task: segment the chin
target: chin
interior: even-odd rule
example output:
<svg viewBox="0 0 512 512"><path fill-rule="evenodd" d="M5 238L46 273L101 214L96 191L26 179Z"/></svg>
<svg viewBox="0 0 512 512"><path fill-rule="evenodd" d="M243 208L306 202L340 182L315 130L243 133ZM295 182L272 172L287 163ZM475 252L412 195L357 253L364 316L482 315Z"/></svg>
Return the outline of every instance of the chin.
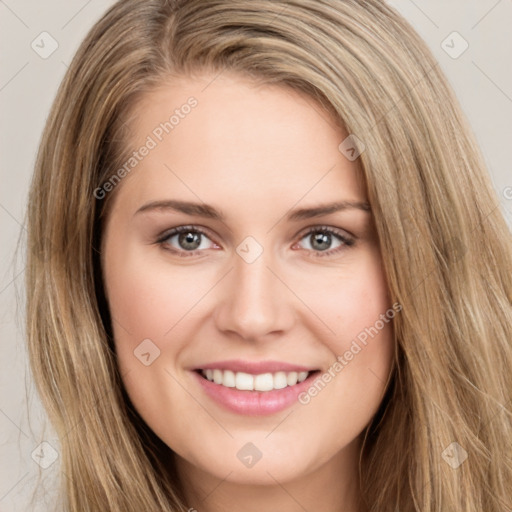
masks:
<svg viewBox="0 0 512 512"><path fill-rule="evenodd" d="M230 440L230 446L223 447L220 443L216 445L218 449L212 451L213 442L199 453L188 452L186 456L180 455L181 461L189 470L204 472L220 480L224 480L234 483L248 485L275 485L276 481L282 484L304 476L313 471L322 464L322 459L319 455L319 450L305 450L301 440L296 440L285 447L282 441L273 443L264 440L252 442L243 440L242 436L237 436L236 440Z"/></svg>

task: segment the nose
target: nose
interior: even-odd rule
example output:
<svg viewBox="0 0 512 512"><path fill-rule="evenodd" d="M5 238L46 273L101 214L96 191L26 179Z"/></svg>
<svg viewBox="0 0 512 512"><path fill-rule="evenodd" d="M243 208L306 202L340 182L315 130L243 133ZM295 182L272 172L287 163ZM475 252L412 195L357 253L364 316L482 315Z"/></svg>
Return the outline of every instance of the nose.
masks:
<svg viewBox="0 0 512 512"><path fill-rule="evenodd" d="M272 334L282 334L292 327L294 317L293 306L291 302L291 294L279 274L266 256L266 251L255 261L249 263L237 255L234 256L234 268L229 273L219 289L220 297L215 313L215 320L218 329L225 333L235 333L244 340L255 341L266 339Z"/></svg>

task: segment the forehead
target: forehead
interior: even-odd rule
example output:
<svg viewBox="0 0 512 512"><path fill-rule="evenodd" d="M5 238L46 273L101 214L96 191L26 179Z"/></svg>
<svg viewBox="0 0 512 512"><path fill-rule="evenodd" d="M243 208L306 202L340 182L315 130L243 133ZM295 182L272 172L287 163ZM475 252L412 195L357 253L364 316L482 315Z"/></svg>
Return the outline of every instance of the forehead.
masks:
<svg viewBox="0 0 512 512"><path fill-rule="evenodd" d="M299 201L315 200L362 199L364 195L362 175L357 161L349 161L337 148L347 135L335 120L311 97L280 85L258 85L233 73L190 77L179 77L140 97L135 105L127 122L129 128L128 153L138 152L137 161L119 186L119 196L129 196L133 202L179 196L183 199L201 200L210 203L242 205L253 210L257 204L291 206Z"/></svg>

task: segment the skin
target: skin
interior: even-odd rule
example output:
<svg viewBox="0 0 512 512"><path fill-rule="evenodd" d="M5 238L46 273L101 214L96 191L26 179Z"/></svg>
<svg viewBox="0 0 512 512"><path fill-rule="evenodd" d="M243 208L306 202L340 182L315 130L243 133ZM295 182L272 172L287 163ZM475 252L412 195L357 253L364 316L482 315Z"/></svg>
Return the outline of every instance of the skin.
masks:
<svg viewBox="0 0 512 512"><path fill-rule="evenodd" d="M367 202L358 161L349 161L337 148L347 135L312 98L280 86L260 86L226 71L219 76L203 75L176 79L143 97L134 108L129 124L133 149L139 148L156 127L193 95L199 104L119 183L105 227L102 249L102 265L106 294L112 316L116 351L128 395L145 422L176 454L176 464L184 485L188 506L202 512L281 510L360 511L357 470L362 434L381 402L392 367L393 349L391 321L305 406L299 403L270 416L244 416L227 410L206 396L191 370L202 364L227 359L286 361L327 371L364 328L371 326L391 307L381 261L380 251L370 212L354 208L298 221L286 220L289 210L340 201ZM224 222L168 209L135 213L147 202L170 199L207 203L224 214ZM208 232L195 254L182 257L170 250L187 252L176 235L158 244L158 236L174 227L194 225ZM327 226L355 242L349 246L333 235L326 251L319 250L308 230ZM255 239L264 252L250 264L235 251L248 235ZM147 338L160 350L160 355L146 367L133 352ZM254 443L263 457L249 469L236 456L245 443Z"/></svg>

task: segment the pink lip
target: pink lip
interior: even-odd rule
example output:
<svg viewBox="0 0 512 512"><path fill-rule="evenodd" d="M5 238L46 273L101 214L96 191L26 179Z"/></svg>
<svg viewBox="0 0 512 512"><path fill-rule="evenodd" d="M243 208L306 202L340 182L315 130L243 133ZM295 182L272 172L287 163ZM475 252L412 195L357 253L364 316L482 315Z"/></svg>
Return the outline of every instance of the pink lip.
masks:
<svg viewBox="0 0 512 512"><path fill-rule="evenodd" d="M196 368L197 370L204 369L202 370L211 369L230 370L234 372L242 372L255 375L266 373L274 373L279 371L290 372L302 372L306 371L310 372L315 370L315 368L309 368L304 366L292 364L284 362L274 361L264 361L254 362L239 360L227 360L201 365Z"/></svg>
<svg viewBox="0 0 512 512"><path fill-rule="evenodd" d="M281 389L264 392L258 391L242 391L235 388L229 388L210 381L205 378L197 371L191 372L209 398L221 406L229 411L248 416L261 416L270 415L282 411L298 401L298 395L306 390L312 383L317 376L318 372L313 373L301 383Z"/></svg>

